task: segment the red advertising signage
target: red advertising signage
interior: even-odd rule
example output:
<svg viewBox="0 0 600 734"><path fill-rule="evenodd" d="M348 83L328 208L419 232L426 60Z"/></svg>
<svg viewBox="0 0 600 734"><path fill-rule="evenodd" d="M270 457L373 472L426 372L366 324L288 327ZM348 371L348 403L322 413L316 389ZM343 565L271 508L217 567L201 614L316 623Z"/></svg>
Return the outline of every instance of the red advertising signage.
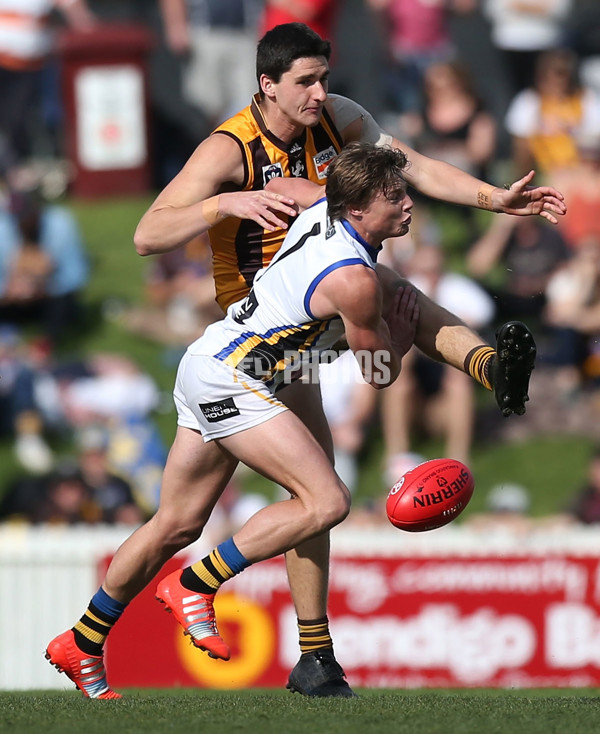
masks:
<svg viewBox="0 0 600 734"><path fill-rule="evenodd" d="M332 559L329 615L336 653L353 687L578 687L600 685L600 561L594 557L549 556L545 557L460 557L348 557ZM282 558L254 565L226 584L217 596L216 610L220 632L232 648L232 659L227 662L213 660L190 644L189 639L154 597L155 582L129 606L108 640L107 663L111 684L116 687L165 687L174 685L225 688L283 686L299 655L296 622ZM164 569L165 574L182 564L173 562Z"/></svg>

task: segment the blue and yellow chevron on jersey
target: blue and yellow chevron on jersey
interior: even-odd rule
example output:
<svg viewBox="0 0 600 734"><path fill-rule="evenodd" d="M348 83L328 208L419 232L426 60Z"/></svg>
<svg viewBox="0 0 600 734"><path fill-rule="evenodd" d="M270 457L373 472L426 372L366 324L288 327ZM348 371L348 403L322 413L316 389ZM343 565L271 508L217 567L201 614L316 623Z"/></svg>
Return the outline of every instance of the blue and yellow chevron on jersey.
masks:
<svg viewBox="0 0 600 734"><path fill-rule="evenodd" d="M322 351L332 348L344 333L344 323L339 315L316 319L311 308L311 298L321 282L335 269L352 266L374 268L377 251L370 247L346 221L331 223L327 215L327 201L323 199L298 216L290 229L282 247L268 267L256 274L253 286L246 298L231 305L224 320L208 327L203 336L187 348L190 353L212 356L239 371L241 380L244 376L264 382L272 392L301 373L302 359L317 363Z"/></svg>

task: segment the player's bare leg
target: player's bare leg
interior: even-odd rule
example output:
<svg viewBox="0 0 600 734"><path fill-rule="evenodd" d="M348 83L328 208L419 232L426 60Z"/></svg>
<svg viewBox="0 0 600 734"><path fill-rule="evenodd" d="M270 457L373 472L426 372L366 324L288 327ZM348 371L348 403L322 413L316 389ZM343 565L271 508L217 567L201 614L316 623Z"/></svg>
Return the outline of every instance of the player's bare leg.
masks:
<svg viewBox="0 0 600 734"><path fill-rule="evenodd" d="M201 536L201 532L222 492L229 481L238 462L215 442L205 443L198 431L179 426L165 467L161 488L160 505L155 515L124 542L117 551L108 569L103 585L108 594L119 601L128 602L142 590L154 577L167 560Z"/></svg>
<svg viewBox="0 0 600 734"><path fill-rule="evenodd" d="M402 369L397 379L379 394L382 431L385 454L385 474L388 485L391 487L403 473L412 468L419 460L416 454L411 453L411 431L416 415L418 397L418 391L413 369L416 350L412 349L404 357L402 361Z"/></svg>
<svg viewBox="0 0 600 734"><path fill-rule="evenodd" d="M54 638L48 645L46 656L49 661L68 676L86 697L104 699L121 698L108 687L103 659L103 645L110 631L129 601L150 582L166 560L199 536L218 498L229 480L237 462L215 443L204 443L199 433L186 428L179 428L163 476L160 506L155 516L121 545L111 563L105 580L82 617L73 628Z"/></svg>
<svg viewBox="0 0 600 734"><path fill-rule="evenodd" d="M309 695L321 697L328 696L353 697L354 693L346 681L344 671L335 659L327 615L330 550L329 533L324 533L285 553L286 565L290 589L297 617L300 637L301 658L291 673L287 688ZM330 430L323 412L319 384L296 382L279 393L280 399L305 423L333 464L333 444Z"/></svg>
<svg viewBox="0 0 600 734"><path fill-rule="evenodd" d="M251 564L280 554L326 532L346 517L350 506L350 493L335 473L330 461L304 424L290 411L285 411L261 424L217 440L225 449L249 466L286 488L292 499L273 503L252 516L234 536L218 546L205 558L182 571L177 571L161 580L157 588L157 598L166 604L191 637L194 644L214 657L229 659L229 648L217 631L213 604L214 596L221 584Z"/></svg>
<svg viewBox="0 0 600 734"><path fill-rule="evenodd" d="M418 291L418 301L420 316L414 343L425 354L433 359L444 362L468 374L495 394L496 400L504 416L513 414L522 415L525 411L525 404L528 400L528 390L530 375L535 366L536 348L533 336L525 324L518 322L510 322L502 326L497 333L497 350L486 344L481 336L468 327L456 316L434 302L422 293ZM383 288L385 301L389 304L398 287L410 284L389 268L377 265L377 273Z"/></svg>
<svg viewBox="0 0 600 734"><path fill-rule="evenodd" d="M427 416L434 432L445 437L445 455L469 465L475 418L475 385L465 373L445 367L439 394L432 399Z"/></svg>

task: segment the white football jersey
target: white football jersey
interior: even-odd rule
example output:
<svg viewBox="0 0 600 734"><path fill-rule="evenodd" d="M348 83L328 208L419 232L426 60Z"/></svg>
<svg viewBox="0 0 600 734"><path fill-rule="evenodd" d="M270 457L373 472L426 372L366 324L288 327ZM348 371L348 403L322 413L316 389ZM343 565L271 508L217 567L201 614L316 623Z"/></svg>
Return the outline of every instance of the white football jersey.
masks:
<svg viewBox="0 0 600 734"><path fill-rule="evenodd" d="M358 264L373 268L379 250L369 246L347 221L329 222L326 199L322 199L297 217L290 229L280 250L267 267L257 273L252 289L246 298L231 305L224 319L207 327L205 334L187 348L190 353L212 356L256 379L263 381L274 391L284 382L284 374L299 370L299 360L317 360L320 353L331 348L343 336L344 328L340 316L323 319L316 318L310 308L311 296L322 279L337 268Z"/></svg>

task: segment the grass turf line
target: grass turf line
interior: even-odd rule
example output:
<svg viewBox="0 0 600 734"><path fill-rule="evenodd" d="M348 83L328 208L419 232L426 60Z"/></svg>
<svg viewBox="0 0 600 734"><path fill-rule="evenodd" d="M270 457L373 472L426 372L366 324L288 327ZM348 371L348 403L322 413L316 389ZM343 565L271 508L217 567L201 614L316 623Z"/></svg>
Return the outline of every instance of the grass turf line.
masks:
<svg viewBox="0 0 600 734"><path fill-rule="evenodd" d="M281 690L212 691L184 689L128 691L125 699L117 701L92 701L83 699L78 692L0 692L0 731L15 734L62 734L66 732L94 734L116 731L120 734L147 734L151 732L222 734L259 731L263 734L311 734L316 731L332 734L507 734L563 734L586 734L596 729L599 704L598 691L590 689L503 690L432 690L426 691L362 690L358 699L309 699Z"/></svg>

